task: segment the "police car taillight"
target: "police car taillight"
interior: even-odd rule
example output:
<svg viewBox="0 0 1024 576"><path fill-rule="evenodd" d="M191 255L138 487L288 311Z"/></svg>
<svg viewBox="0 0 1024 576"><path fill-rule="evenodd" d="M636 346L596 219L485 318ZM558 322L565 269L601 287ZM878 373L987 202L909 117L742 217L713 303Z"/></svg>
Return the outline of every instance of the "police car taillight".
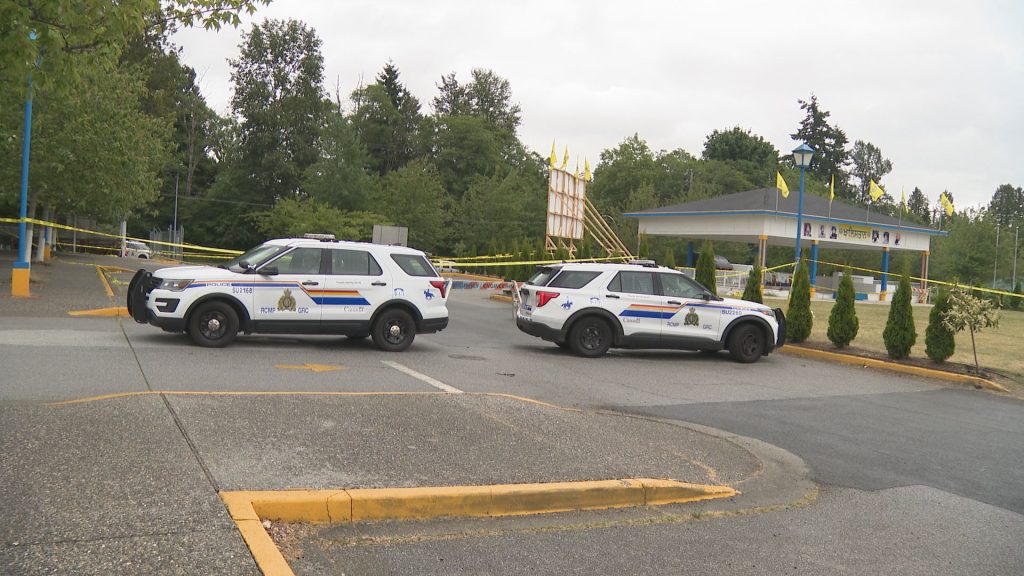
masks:
<svg viewBox="0 0 1024 576"><path fill-rule="evenodd" d="M557 298L560 294L557 292L543 291L539 291L536 293L537 297L537 307L542 307L551 300Z"/></svg>
<svg viewBox="0 0 1024 576"><path fill-rule="evenodd" d="M437 281L430 281L430 285L435 288L438 289L442 298L446 296L447 285L447 281L443 280Z"/></svg>

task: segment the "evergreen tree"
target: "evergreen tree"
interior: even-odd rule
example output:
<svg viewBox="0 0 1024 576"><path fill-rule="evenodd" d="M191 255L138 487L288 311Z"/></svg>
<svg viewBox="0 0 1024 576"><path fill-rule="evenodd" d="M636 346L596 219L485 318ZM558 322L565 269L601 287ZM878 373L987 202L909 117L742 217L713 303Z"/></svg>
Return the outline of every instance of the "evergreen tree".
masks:
<svg viewBox="0 0 1024 576"><path fill-rule="evenodd" d="M804 341L810 336L813 325L813 319L810 308L810 286L808 266L805 259L801 259L795 274L791 290L790 301L786 316L787 320L787 336L790 341L799 343Z"/></svg>
<svg viewBox="0 0 1024 576"><path fill-rule="evenodd" d="M742 297L743 300L760 303L763 303L763 294L761 282L762 273L759 265L754 265L750 271Z"/></svg>
<svg viewBox="0 0 1024 576"><path fill-rule="evenodd" d="M650 246L649 241L646 235L640 234L640 240L638 250L638 257L641 259L648 259L650 256Z"/></svg>
<svg viewBox="0 0 1024 576"><path fill-rule="evenodd" d="M710 241L706 241L703 245L697 262L695 274L695 279L709 290L712 294L717 295L715 271L715 261L713 248Z"/></svg>
<svg viewBox="0 0 1024 576"><path fill-rule="evenodd" d="M830 113L819 106L816 96L812 94L809 101L798 100L801 110L805 111L805 118L801 120L799 129L791 135L793 139L807 143L815 152L812 158L809 171L823 181L829 181L834 174L836 180L836 194L841 198L852 198L853 194L848 183L847 166L850 162L850 154L846 147L848 141L844 131L837 126L831 125L828 120Z"/></svg>
<svg viewBox="0 0 1024 576"><path fill-rule="evenodd" d="M1023 294L1021 281L1018 281L1014 289L1015 294L1018 294L1018 296L1011 298L1011 306L1013 310L1020 310L1024 305L1024 296L1020 296Z"/></svg>
<svg viewBox="0 0 1024 576"><path fill-rule="evenodd" d="M900 279L896 293L892 301L887 323L883 333L883 338L888 355L892 358L899 359L908 357L912 347L916 341L916 333L912 311L911 301L912 297L909 274L905 272Z"/></svg>
<svg viewBox="0 0 1024 576"><path fill-rule="evenodd" d="M827 336L836 348L843 348L856 338L859 328L859 321L856 314L855 303L855 294L851 274L851 270L848 265L844 271L836 296L836 301L830 313Z"/></svg>
<svg viewBox="0 0 1024 576"><path fill-rule="evenodd" d="M677 266L675 258L674 249L670 247L665 250L665 254L663 260L662 265L673 269Z"/></svg>
<svg viewBox="0 0 1024 576"><path fill-rule="evenodd" d="M929 322L925 333L926 355L935 362L940 363L952 356L955 351L955 334L945 326L943 319L950 308L949 291L941 288L929 316Z"/></svg>

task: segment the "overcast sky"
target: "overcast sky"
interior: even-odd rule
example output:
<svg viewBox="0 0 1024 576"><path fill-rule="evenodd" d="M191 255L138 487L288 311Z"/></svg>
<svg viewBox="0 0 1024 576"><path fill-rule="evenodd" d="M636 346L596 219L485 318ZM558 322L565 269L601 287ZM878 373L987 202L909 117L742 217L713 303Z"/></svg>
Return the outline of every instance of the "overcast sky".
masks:
<svg viewBox="0 0 1024 576"><path fill-rule="evenodd" d="M789 138L803 116L796 101L814 94L851 142L861 139L875 144L895 168L881 183L898 201L901 187L920 187L933 203L944 188L954 193L958 208L987 202L999 184L1024 185L1024 3L1016 1L717 1L624 1L276 0L235 29L182 31L173 38L183 49L183 61L197 70L207 102L220 113L228 113L231 94L229 58L238 58L241 33L265 18L298 19L314 27L322 41L328 92L338 83L343 95L372 80L389 59L399 68L402 80L428 112L440 75L453 71L465 82L472 68L489 68L509 80L523 120L519 133L525 144L546 157L555 140L560 158L567 144L572 158L588 158L593 169L601 153L636 132L655 150L682 148L699 157L707 133L738 125L762 136L783 152L798 145Z"/></svg>

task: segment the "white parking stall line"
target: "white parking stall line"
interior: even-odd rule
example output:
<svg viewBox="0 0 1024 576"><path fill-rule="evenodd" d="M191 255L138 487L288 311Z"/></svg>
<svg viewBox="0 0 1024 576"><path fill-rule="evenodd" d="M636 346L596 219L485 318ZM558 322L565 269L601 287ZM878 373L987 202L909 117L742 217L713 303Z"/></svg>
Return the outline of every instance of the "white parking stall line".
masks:
<svg viewBox="0 0 1024 576"><path fill-rule="evenodd" d="M401 372L420 380L434 387L446 392L457 394L463 393L463 391L453 387L431 377L416 371L395 361L380 361L386 365Z"/></svg>

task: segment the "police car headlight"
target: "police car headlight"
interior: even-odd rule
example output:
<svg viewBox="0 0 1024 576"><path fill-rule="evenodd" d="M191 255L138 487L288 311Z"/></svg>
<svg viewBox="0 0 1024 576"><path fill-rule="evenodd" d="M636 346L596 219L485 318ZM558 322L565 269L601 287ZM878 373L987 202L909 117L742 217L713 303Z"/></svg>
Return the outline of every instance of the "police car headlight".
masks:
<svg viewBox="0 0 1024 576"><path fill-rule="evenodd" d="M158 287L158 289L168 290L177 292L186 289L193 281L193 279L164 279Z"/></svg>

